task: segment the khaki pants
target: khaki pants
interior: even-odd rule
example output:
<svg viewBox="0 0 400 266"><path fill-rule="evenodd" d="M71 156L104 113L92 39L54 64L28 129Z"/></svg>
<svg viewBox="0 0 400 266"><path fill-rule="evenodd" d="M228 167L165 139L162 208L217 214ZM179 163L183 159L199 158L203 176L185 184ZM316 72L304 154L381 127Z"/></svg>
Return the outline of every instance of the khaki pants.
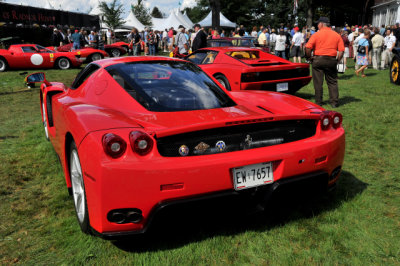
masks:
<svg viewBox="0 0 400 266"><path fill-rule="evenodd" d="M381 54L382 52L380 47L378 48L373 48L372 55L372 61L373 69L378 69L379 67L379 65L381 61Z"/></svg>
<svg viewBox="0 0 400 266"><path fill-rule="evenodd" d="M382 53L381 64L381 68L383 69L388 67L392 58L393 54L392 53L389 49L385 49Z"/></svg>
<svg viewBox="0 0 400 266"><path fill-rule="evenodd" d="M323 56L317 56L313 58L312 67L312 73L313 81L315 92L315 101L318 105L322 105L323 95L323 86L324 76L327 83L329 92L330 104L334 106L338 105L338 98L339 96L337 78L337 60L335 57Z"/></svg>

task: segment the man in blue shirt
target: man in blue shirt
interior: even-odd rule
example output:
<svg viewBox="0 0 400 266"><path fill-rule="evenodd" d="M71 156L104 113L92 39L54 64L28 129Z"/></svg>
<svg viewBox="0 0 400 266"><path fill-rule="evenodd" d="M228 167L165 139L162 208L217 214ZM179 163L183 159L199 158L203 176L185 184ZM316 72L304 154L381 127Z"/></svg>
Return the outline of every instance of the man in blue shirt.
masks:
<svg viewBox="0 0 400 266"><path fill-rule="evenodd" d="M76 29L74 34L73 32L72 36L71 34L71 38L73 42L73 49L76 50L80 49L80 46L81 34L80 34L78 29Z"/></svg>

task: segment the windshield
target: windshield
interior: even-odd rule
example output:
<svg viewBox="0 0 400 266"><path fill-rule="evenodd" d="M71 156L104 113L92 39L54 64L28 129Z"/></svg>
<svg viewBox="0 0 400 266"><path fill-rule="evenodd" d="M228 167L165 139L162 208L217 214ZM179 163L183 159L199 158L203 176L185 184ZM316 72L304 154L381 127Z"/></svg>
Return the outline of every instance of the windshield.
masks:
<svg viewBox="0 0 400 266"><path fill-rule="evenodd" d="M36 45L36 49L41 53L53 53L55 52L51 50L39 45Z"/></svg>
<svg viewBox="0 0 400 266"><path fill-rule="evenodd" d="M149 61L147 62L141 62L125 63L113 65L106 68L109 73L119 84L123 88L139 103L150 111L163 112L196 110L220 108L234 106L235 104L215 82L211 79L198 67L188 62L172 61Z"/></svg>

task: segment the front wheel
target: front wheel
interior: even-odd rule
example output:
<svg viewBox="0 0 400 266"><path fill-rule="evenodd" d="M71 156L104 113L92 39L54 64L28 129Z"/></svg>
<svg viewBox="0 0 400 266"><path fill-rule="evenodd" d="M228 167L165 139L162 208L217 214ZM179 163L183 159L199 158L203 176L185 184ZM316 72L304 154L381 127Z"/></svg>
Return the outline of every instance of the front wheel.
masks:
<svg viewBox="0 0 400 266"><path fill-rule="evenodd" d="M7 68L7 63L5 59L1 58L0 59L0 72L4 72Z"/></svg>
<svg viewBox="0 0 400 266"><path fill-rule="evenodd" d="M230 91L231 89L229 82L226 77L222 74L217 74L214 76L217 81L226 89Z"/></svg>
<svg viewBox="0 0 400 266"><path fill-rule="evenodd" d="M87 206L85 190L83 175L77 148L75 142L72 142L70 146L70 154L69 167L72 187L72 191L75 209L76 215L81 229L84 233L88 234L91 232L90 227Z"/></svg>
<svg viewBox="0 0 400 266"><path fill-rule="evenodd" d="M90 60L91 62L99 60L103 59L102 58L101 54L97 53L95 53L90 56Z"/></svg>
<svg viewBox="0 0 400 266"><path fill-rule="evenodd" d="M391 82L397 84L395 85L400 85L400 57L396 55L395 55L392 60L390 68L390 80Z"/></svg>
<svg viewBox="0 0 400 266"><path fill-rule="evenodd" d="M110 53L111 53L112 57L119 57L121 53L119 49L113 48L115 49L112 49Z"/></svg>
<svg viewBox="0 0 400 266"><path fill-rule="evenodd" d="M69 69L71 64L70 63L69 59L65 58L60 58L57 62L58 69L59 68L63 70Z"/></svg>

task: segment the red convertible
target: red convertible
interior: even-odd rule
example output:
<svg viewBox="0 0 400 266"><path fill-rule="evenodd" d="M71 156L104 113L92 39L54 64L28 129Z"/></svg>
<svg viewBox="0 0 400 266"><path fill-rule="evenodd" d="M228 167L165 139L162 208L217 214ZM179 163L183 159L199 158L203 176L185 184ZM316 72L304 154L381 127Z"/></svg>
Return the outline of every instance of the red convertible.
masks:
<svg viewBox="0 0 400 266"><path fill-rule="evenodd" d="M232 47L212 47L200 49L186 57L186 60L190 61L198 65L206 72L210 75L214 76L226 89L234 91L243 90L264 90L282 92L294 93L310 82L311 78L308 64L294 63L263 51L256 48Z"/></svg>
<svg viewBox="0 0 400 266"><path fill-rule="evenodd" d="M184 60L162 57L125 57L97 61L89 64L78 74L71 87L55 82L46 81L43 73L33 74L27 78L29 83L44 81L40 90L40 101L45 134L52 144L61 162L67 186L72 193L78 221L83 232L95 232L107 237L145 232L156 214L174 204L225 196L254 198L265 205L269 196L279 187L309 181L321 182L324 189L333 187L338 179L343 162L345 149L345 134L340 113L326 110L308 101L286 94L258 91L228 92L197 66Z"/></svg>
<svg viewBox="0 0 400 266"><path fill-rule="evenodd" d="M75 52L57 52L48 49L42 46L33 44L20 44L18 45L11 45L8 50L0 49L0 72L4 71L8 69L37 69L54 68L67 69L71 67L79 67L82 63L79 58L81 58L79 54Z"/></svg>
<svg viewBox="0 0 400 266"><path fill-rule="evenodd" d="M91 62L103 59L104 58L109 56L105 51L88 47L76 50L72 50L72 44L68 44L63 46L56 48L58 47L46 47L49 49L60 52L72 52L76 53L81 56L80 57L81 61Z"/></svg>

